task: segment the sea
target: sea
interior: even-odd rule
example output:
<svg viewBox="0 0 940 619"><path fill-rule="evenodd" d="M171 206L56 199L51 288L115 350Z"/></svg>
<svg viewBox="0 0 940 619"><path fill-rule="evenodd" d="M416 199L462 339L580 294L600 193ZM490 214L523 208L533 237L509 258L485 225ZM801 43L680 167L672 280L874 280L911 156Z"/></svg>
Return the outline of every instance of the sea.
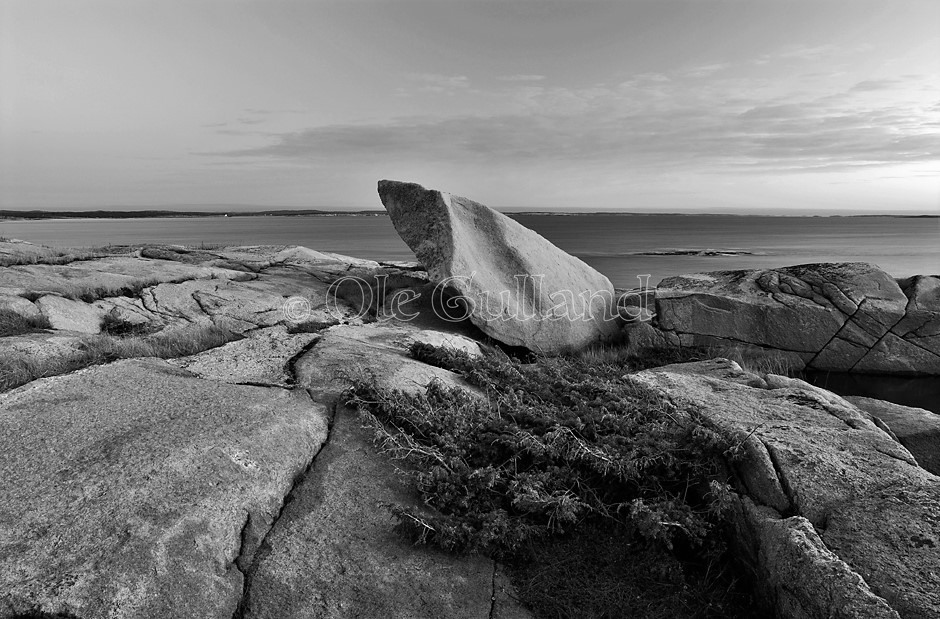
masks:
<svg viewBox="0 0 940 619"><path fill-rule="evenodd" d="M780 217L724 215L589 214L577 215L513 214L513 218L608 276L617 288L637 288L645 275L651 285L669 276L706 271L777 267L820 262L872 262L896 277L940 273L940 217ZM414 254L400 239L387 215L334 216L240 216L188 218L0 220L0 237L15 238L57 247L96 247L150 242L189 245L245 244L302 245L313 249L377 260L414 260Z"/></svg>
<svg viewBox="0 0 940 619"><path fill-rule="evenodd" d="M717 215L581 214L577 215L511 214L513 218L608 276L617 288L635 288L647 281L652 285L669 276L706 271L777 267L820 262L871 262L897 278L918 274L940 274L940 218L875 216L853 217L784 217ZM57 247L94 247L152 242L192 246L245 245L300 245L319 250L378 260L414 260L414 254L400 239L386 215L334 216L240 216L188 218L0 220L0 237L14 238ZM938 378L873 377L819 372L806 375L807 380L840 393L872 396L940 412L940 382Z"/></svg>

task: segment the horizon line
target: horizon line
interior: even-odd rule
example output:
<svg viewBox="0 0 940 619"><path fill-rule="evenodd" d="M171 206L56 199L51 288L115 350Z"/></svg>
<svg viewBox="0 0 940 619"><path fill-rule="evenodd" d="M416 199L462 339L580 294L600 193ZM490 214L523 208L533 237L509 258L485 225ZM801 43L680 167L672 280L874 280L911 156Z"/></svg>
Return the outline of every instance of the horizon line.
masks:
<svg viewBox="0 0 940 619"><path fill-rule="evenodd" d="M274 205L208 203L199 204L147 206L65 207L10 207L0 206L0 220L35 219L26 217L17 217L16 213L35 215L44 215L43 219L56 219L55 214L62 214L64 218L81 218L79 213L97 214L114 213L116 220L123 213L136 213L151 212L156 213L150 218L159 218L160 214L197 217L202 216L261 216L265 215L300 216L359 214L387 215L385 208L365 207L309 207ZM588 215L645 215L710 216L803 217L812 216L835 217L878 216L891 217L940 217L940 209L905 209L892 212L872 209L796 208L779 208L756 212L745 207L729 207L725 209L701 211L689 207L680 210L658 209L628 210L622 209L589 207L572 210L568 207L544 207L536 209L529 207L490 207L499 212L515 215L571 216Z"/></svg>

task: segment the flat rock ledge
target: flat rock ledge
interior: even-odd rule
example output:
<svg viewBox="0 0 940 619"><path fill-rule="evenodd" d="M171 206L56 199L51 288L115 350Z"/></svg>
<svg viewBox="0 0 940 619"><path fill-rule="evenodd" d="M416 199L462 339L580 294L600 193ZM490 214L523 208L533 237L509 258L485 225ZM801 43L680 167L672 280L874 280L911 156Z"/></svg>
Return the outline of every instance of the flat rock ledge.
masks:
<svg viewBox="0 0 940 619"><path fill-rule="evenodd" d="M704 347L731 358L758 359L772 371L812 369L845 372L908 375L940 375L940 277L923 275L897 280L873 265L864 263L831 263L802 265L768 270L719 271L665 278L655 289L626 295L621 312L637 319L625 328L633 347ZM648 311L641 315L640 306Z"/></svg>
<svg viewBox="0 0 940 619"><path fill-rule="evenodd" d="M704 362L667 366L624 377L670 397L678 413L694 408L719 429L739 439L745 453L731 465L742 497L736 508L736 537L740 557L750 566L766 599L779 617L813 618L828 617L940 617L940 478L920 467L912 454L870 416L838 396L799 380L772 374L761 376L745 371L733 361L718 359Z"/></svg>

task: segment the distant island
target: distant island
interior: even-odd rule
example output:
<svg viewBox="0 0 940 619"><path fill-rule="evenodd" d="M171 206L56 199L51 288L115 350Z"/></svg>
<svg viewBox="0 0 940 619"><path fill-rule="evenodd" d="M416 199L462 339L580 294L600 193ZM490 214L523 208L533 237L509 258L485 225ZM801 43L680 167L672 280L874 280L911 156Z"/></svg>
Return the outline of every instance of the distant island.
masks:
<svg viewBox="0 0 940 619"><path fill-rule="evenodd" d="M237 212L178 211L166 210L137 210L133 211L119 210L59 211L30 210L26 211L10 210L0 210L0 219L8 219L27 220L91 218L96 219L123 219L168 218L221 217L296 216L317 216L321 217L336 216L375 216L386 215L385 211L379 210L342 211L280 209L276 210Z"/></svg>

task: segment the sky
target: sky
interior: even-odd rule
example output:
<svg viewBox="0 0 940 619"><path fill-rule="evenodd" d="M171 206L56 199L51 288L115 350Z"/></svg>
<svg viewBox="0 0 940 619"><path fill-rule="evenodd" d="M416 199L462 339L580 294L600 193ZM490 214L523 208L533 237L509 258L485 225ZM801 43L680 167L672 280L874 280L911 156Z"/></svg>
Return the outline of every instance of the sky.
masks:
<svg viewBox="0 0 940 619"><path fill-rule="evenodd" d="M289 2L276 0L3 0L0 4L0 208L380 208L375 181L386 178L413 181L505 209L785 213L812 212L940 213L940 3L935 0L657 0L601 2L586 0L314 0Z"/></svg>

